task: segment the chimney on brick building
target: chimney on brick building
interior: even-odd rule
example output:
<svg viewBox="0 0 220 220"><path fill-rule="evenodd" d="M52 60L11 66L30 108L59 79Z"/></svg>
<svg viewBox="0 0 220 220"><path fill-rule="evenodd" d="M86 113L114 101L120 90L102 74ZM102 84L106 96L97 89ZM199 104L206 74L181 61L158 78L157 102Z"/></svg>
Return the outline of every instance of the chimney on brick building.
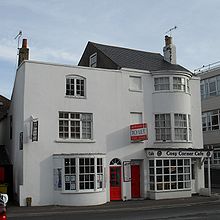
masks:
<svg viewBox="0 0 220 220"><path fill-rule="evenodd" d="M174 44L172 44L172 38L171 36L167 36L166 34L165 39L165 45L163 49L164 56L164 60L172 64L176 64L176 48Z"/></svg>
<svg viewBox="0 0 220 220"><path fill-rule="evenodd" d="M20 48L19 49L18 65L19 66L24 60L28 60L29 58L29 48L27 48L27 39L23 39L22 43L22 47Z"/></svg>

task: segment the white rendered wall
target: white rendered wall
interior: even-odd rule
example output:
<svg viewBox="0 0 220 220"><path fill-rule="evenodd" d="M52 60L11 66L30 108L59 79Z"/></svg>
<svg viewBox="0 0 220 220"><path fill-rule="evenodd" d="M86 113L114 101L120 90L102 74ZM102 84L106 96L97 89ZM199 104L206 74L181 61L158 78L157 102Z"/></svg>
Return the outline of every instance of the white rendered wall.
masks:
<svg viewBox="0 0 220 220"><path fill-rule="evenodd" d="M25 128L24 138L26 141L24 144L24 185L22 186L21 205L25 205L25 198L29 196L33 198L33 205L46 205L54 203L53 192L53 171L52 155L64 153L108 153L106 160L107 166L112 158L117 157L122 160L131 159L144 159L144 151L145 143L135 144L131 144L129 134L130 116L130 112L136 111L144 113L143 96L143 92L135 93L131 94L129 90L129 73L125 73L121 71L107 70L44 64L31 62L25 62L26 69L25 78L25 96L24 122L29 121L31 116L38 119L39 123L39 142L32 142L29 138L28 128ZM68 143L64 142L58 138L58 111L81 112L93 113L93 128L94 138L93 142L84 143L74 142ZM86 78L86 93L87 95L86 99L65 98L65 76L69 74L76 74ZM107 187L106 191L108 192L108 168L107 171ZM62 203L70 204L66 195L67 200Z"/></svg>

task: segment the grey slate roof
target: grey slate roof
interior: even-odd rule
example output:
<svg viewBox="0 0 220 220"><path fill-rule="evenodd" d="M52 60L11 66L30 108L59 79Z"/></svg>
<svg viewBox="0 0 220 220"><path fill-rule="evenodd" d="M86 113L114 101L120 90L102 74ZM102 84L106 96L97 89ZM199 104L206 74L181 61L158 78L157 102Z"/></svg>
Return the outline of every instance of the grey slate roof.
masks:
<svg viewBox="0 0 220 220"><path fill-rule="evenodd" d="M142 51L131 49L119 47L100 44L92 42L88 42L90 43L108 57L121 68L127 68L144 70L153 71L166 70L185 71L190 72L190 71L179 65L170 64L169 62L165 61L163 56L161 54Z"/></svg>

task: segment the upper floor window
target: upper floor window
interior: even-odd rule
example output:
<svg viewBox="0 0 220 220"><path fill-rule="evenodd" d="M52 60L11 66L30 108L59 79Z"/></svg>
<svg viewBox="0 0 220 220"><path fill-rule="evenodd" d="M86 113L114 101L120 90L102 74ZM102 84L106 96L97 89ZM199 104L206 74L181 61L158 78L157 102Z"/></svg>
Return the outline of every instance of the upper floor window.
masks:
<svg viewBox="0 0 220 220"><path fill-rule="evenodd" d="M201 80L200 86L201 90L201 97L202 99L207 98L211 96L213 96L220 95L220 76L214 76L216 77L212 77L208 79Z"/></svg>
<svg viewBox="0 0 220 220"><path fill-rule="evenodd" d="M202 113L202 121L203 131L214 130L219 130L220 126L220 110L213 110L215 111L206 112Z"/></svg>
<svg viewBox="0 0 220 220"><path fill-rule="evenodd" d="M155 114L155 124L156 136L156 140L160 140L164 141L167 140L171 140L171 119L170 114Z"/></svg>
<svg viewBox="0 0 220 220"><path fill-rule="evenodd" d="M67 76L66 79L66 95L68 96L77 97L81 98L79 97L85 97L85 78L78 76L74 75L70 75L72 76Z"/></svg>
<svg viewBox="0 0 220 220"><path fill-rule="evenodd" d="M154 78L154 83L155 91L161 91L165 90L170 91L175 91L190 92L189 79L184 77L175 76L171 77L168 76L164 77L158 77Z"/></svg>
<svg viewBox="0 0 220 220"><path fill-rule="evenodd" d="M188 130L189 134L188 132L189 141L193 140L192 139L192 134L191 121L191 115L188 115L188 126L189 132Z"/></svg>
<svg viewBox="0 0 220 220"><path fill-rule="evenodd" d="M187 140L187 115L185 114L174 114L174 126L175 140Z"/></svg>
<svg viewBox="0 0 220 220"><path fill-rule="evenodd" d="M140 112L131 112L130 115L130 124L139 124L143 123L142 113Z"/></svg>
<svg viewBox="0 0 220 220"><path fill-rule="evenodd" d="M156 141L191 141L192 137L191 120L191 116L186 114L179 114L177 113L173 114L167 113L169 114L155 114L155 127L156 137Z"/></svg>
<svg viewBox="0 0 220 220"><path fill-rule="evenodd" d="M89 58L89 66L92 67L97 67L97 53L92 54Z"/></svg>
<svg viewBox="0 0 220 220"><path fill-rule="evenodd" d="M142 81L140 76L129 76L129 89L133 91L141 91L142 89Z"/></svg>
<svg viewBox="0 0 220 220"><path fill-rule="evenodd" d="M92 114L88 113L65 112L64 112L59 112L59 138L66 139L92 139Z"/></svg>
<svg viewBox="0 0 220 220"><path fill-rule="evenodd" d="M184 91L185 93L186 89L186 85L185 78L179 77L173 77L173 90L177 90Z"/></svg>
<svg viewBox="0 0 220 220"><path fill-rule="evenodd" d="M170 86L169 77L158 77L154 79L154 83L155 91L166 90L170 90Z"/></svg>

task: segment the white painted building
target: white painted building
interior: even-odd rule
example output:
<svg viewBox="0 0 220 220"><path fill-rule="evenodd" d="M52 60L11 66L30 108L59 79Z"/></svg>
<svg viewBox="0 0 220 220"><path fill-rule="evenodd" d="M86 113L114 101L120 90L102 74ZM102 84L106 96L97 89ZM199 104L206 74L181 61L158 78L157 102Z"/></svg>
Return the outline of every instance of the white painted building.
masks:
<svg viewBox="0 0 220 220"><path fill-rule="evenodd" d="M90 67L63 65L26 60L21 62L17 70L9 115L11 119L11 138L8 142L8 149L14 168L14 190L20 205L25 206L27 198L31 198L33 206L44 205L73 205L73 206L102 204L112 200L129 200L133 198L146 198L157 199L187 197L195 193L200 193L204 186L204 174L203 159L210 156L211 152L203 150L201 117L200 80L189 71L180 66L164 61L160 54L149 53L155 60L150 59L159 69L148 70L123 67L115 69L108 68L92 68L111 62L106 58L104 62L98 51L89 55ZM133 125L132 135L136 134L146 139L146 129L148 140L131 141L130 125ZM110 47L126 51L130 49Z"/></svg>

